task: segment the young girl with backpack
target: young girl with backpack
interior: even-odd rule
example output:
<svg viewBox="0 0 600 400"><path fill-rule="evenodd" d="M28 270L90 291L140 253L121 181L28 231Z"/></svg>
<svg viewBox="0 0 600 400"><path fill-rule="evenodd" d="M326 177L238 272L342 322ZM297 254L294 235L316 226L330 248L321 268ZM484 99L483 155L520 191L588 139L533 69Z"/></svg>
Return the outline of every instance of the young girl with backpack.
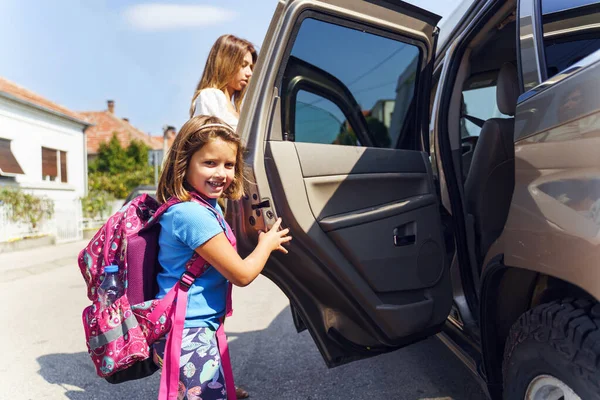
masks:
<svg viewBox="0 0 600 400"><path fill-rule="evenodd" d="M175 285L186 270L186 264L196 252L206 263L205 270L190 286L181 348L179 378L179 398L212 399L235 398L227 389L233 390L233 382L226 382L226 376L232 377L227 353L222 357L217 344L217 340L230 298L230 283L239 286L246 286L259 275L272 251L277 250L287 253L283 245L291 240L288 229L279 230L281 223L280 218L268 232L260 232L256 249L243 260L235 250L235 239L229 227L223 218L217 199L222 195L233 200L239 199L243 193L243 149L239 138L231 128L216 117L198 116L192 118L182 127L173 144L160 177L157 194L159 202L164 203L174 196L182 202L170 207L160 218L159 252L158 259L162 268L158 275L159 298L163 297ZM154 344L154 361L162 367L166 341L164 337Z"/></svg>
<svg viewBox="0 0 600 400"><path fill-rule="evenodd" d="M253 71L254 65L258 57L254 45L250 42L230 34L226 34L219 37L212 46L205 64L204 70L193 95L190 108L190 118L196 115L208 115L217 117L236 130L239 118L239 112ZM242 388L236 386L236 395L238 399L244 399L249 397L249 393ZM217 203L225 210L225 200L221 197Z"/></svg>

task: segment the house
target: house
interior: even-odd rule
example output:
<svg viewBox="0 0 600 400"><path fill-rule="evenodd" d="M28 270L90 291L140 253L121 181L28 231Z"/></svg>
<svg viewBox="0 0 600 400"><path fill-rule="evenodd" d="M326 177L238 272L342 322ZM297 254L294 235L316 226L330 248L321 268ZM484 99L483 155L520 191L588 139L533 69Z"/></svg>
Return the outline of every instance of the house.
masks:
<svg viewBox="0 0 600 400"><path fill-rule="evenodd" d="M85 133L90 124L86 117L47 99L4 78L0 78L0 186L19 188L29 193L39 196L46 196L55 202L54 220L48 222L43 229L56 234L59 240L79 239L77 216L81 217L81 207L79 199L87 194L87 158ZM23 234L24 227L9 226L8 222L0 216L0 242Z"/></svg>
<svg viewBox="0 0 600 400"><path fill-rule="evenodd" d="M390 126L391 128L392 116L395 105L395 100L382 99L377 101L370 111L370 116L374 117L383 123L389 130Z"/></svg>
<svg viewBox="0 0 600 400"><path fill-rule="evenodd" d="M170 148L175 136L175 128L170 126L164 128L163 136L152 136L143 132L132 125L128 118L121 118L116 115L115 110L115 102L112 100L107 100L107 109L103 111L79 112L93 124L86 132L88 161L94 160L97 156L101 144L109 142L115 132L122 147L126 147L130 144L132 140L137 140L142 142L150 148L149 155L149 163L159 165L162 163L162 155L165 149L165 144Z"/></svg>

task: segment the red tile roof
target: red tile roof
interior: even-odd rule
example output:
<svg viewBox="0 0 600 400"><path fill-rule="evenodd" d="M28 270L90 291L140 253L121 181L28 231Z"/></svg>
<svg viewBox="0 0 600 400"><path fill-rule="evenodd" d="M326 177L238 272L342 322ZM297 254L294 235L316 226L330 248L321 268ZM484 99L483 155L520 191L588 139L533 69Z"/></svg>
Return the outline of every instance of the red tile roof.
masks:
<svg viewBox="0 0 600 400"><path fill-rule="evenodd" d="M87 148L88 154L97 154L100 144L109 141L115 132L119 141L123 147L127 147L133 139L141 141L154 150L162 150L163 146L163 140L162 136L151 136L143 132L136 128L128 122L118 117L114 113L108 111L90 112L81 112L93 125L86 130L87 144Z"/></svg>
<svg viewBox="0 0 600 400"><path fill-rule="evenodd" d="M0 77L0 91L19 100L23 101L53 112L58 113L88 125L89 123L84 116L49 100L2 77Z"/></svg>
<svg viewBox="0 0 600 400"><path fill-rule="evenodd" d="M96 154L98 150L100 143L108 142L112 136L113 132L116 132L121 145L125 147L128 146L132 139L140 140L152 149L157 150L163 150L163 136L151 136L139 130L130 124L129 122L117 117L115 114L108 111L92 112L74 112L63 106L49 100L0 76L0 94L4 93L13 98L20 100L49 111L60 114L87 125L92 125L85 131L87 140L87 149L89 154ZM174 134L169 135L168 144L170 147L174 139Z"/></svg>

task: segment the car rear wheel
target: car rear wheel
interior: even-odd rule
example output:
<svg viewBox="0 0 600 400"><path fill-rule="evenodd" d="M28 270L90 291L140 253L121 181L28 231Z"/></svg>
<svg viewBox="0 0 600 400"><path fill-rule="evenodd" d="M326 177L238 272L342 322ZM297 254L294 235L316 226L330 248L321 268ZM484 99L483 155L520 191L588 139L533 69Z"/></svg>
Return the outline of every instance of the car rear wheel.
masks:
<svg viewBox="0 0 600 400"><path fill-rule="evenodd" d="M541 305L525 312L512 327L505 347L503 367L504 387L504 398L508 400L518 399L537 400L559 400L600 399L600 305L583 299L566 299Z"/></svg>
<svg viewBox="0 0 600 400"><path fill-rule="evenodd" d="M539 375L530 382L527 388L524 398L534 400L562 399L565 400L581 400L581 398L566 384L560 380L550 375Z"/></svg>

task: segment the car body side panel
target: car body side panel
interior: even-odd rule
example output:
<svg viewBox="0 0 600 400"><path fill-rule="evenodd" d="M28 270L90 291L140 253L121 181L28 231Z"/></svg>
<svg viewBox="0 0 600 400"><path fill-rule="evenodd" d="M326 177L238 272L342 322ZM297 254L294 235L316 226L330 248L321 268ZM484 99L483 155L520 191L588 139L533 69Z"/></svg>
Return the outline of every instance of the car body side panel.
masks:
<svg viewBox="0 0 600 400"><path fill-rule="evenodd" d="M515 127L516 184L508 219L503 234L487 255L487 261L499 253L504 253L504 264L540 272L562 279L580 287L596 298L600 299L600 177L600 81L600 61L579 69L518 105Z"/></svg>

